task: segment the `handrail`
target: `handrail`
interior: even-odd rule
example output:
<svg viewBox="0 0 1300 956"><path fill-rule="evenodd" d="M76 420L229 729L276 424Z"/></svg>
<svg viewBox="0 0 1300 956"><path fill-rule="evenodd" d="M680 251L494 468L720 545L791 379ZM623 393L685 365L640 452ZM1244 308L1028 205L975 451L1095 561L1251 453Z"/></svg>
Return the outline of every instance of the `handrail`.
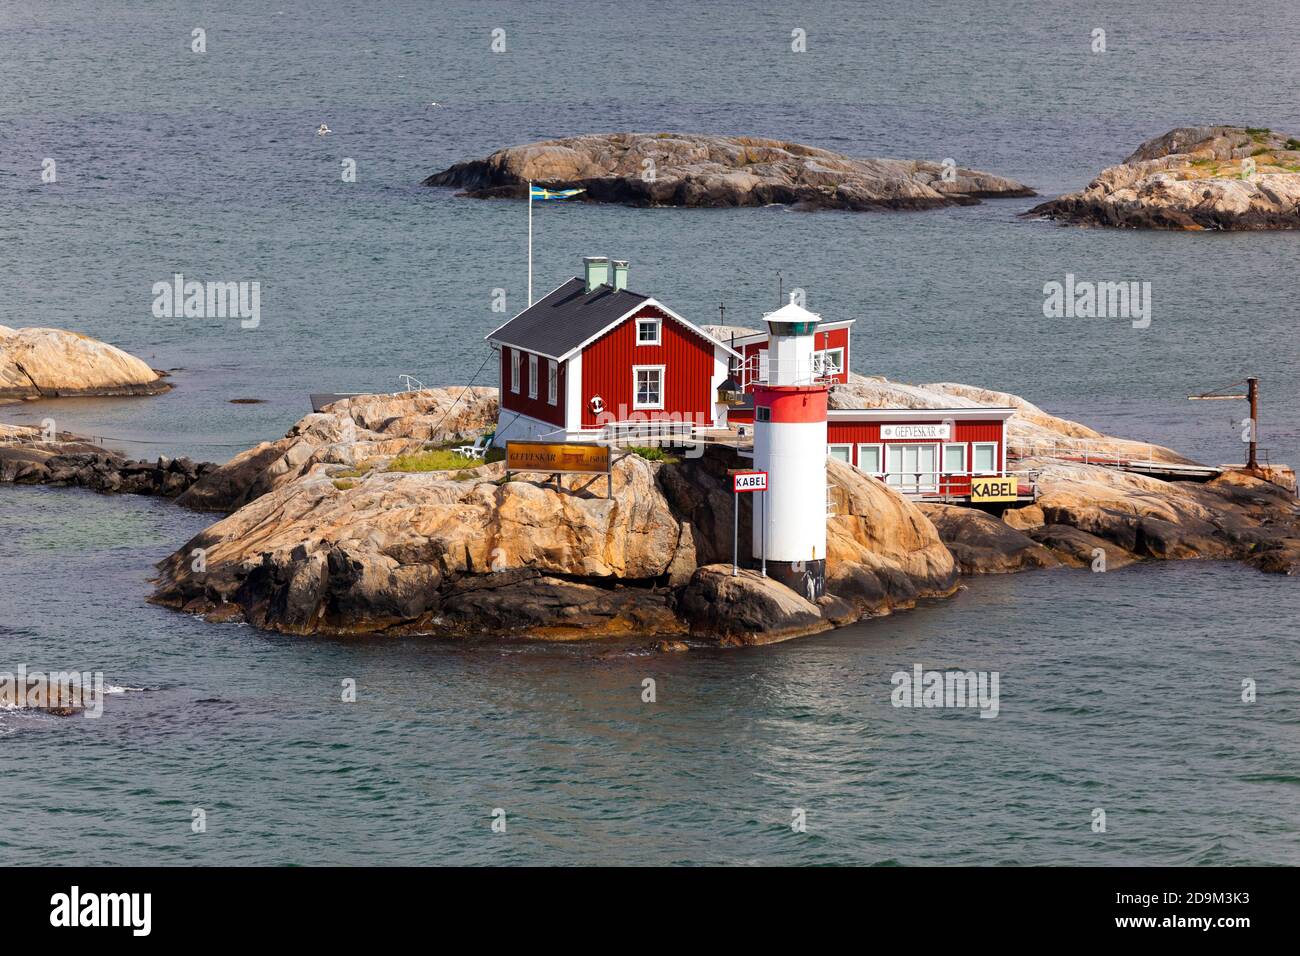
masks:
<svg viewBox="0 0 1300 956"><path fill-rule="evenodd" d="M403 380L405 385L404 391L407 392L424 390L426 387L423 383L406 373L403 373L398 376L400 380Z"/></svg>

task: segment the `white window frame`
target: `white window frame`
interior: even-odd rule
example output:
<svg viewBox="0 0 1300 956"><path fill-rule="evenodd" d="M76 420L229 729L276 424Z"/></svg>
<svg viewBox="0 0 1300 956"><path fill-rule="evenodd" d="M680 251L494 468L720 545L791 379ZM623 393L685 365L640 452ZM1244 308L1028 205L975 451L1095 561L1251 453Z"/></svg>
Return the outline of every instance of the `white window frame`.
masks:
<svg viewBox="0 0 1300 956"><path fill-rule="evenodd" d="M953 448L960 448L962 452L962 463L958 471L963 473L967 471L967 464L969 460L969 454L968 443L962 442L944 442L941 450L940 469L941 473L948 474L954 474L947 469L946 461L946 457L948 449Z"/></svg>
<svg viewBox="0 0 1300 956"><path fill-rule="evenodd" d="M912 493L916 494L937 492L939 484L939 477L942 471L942 442L925 442L902 441L885 443L885 483L898 488L904 493ZM919 467L920 449L927 448L933 451L935 466L934 473L920 472L922 477L918 478L916 472L889 472L888 451L895 448L900 449L900 455L909 446L917 449ZM897 481L889 481L897 477Z"/></svg>
<svg viewBox="0 0 1300 956"><path fill-rule="evenodd" d="M520 394L521 353L518 349L510 349L511 355L511 391L515 394Z"/></svg>
<svg viewBox="0 0 1300 956"><path fill-rule="evenodd" d="M885 466L884 459L884 448L882 443L857 443L857 467L865 473L875 476L883 476ZM865 448L875 448L877 451L877 461L879 466L878 470L872 471L868 471L861 466L862 458L862 450Z"/></svg>
<svg viewBox="0 0 1300 956"><path fill-rule="evenodd" d="M649 317L637 319L636 326L636 345L641 346L657 346L662 344L662 320L657 318ZM652 325L654 332L653 339L643 339L641 334L643 325Z"/></svg>
<svg viewBox="0 0 1300 956"><path fill-rule="evenodd" d="M538 398L538 356L534 354L529 354L528 358L529 380L528 397L534 400Z"/></svg>
<svg viewBox="0 0 1300 956"><path fill-rule="evenodd" d="M996 474L999 472L998 456L998 442L971 442L971 470L973 474L983 475ZM977 451L979 447L990 447L993 451L993 468L989 470L982 470L975 467Z"/></svg>
<svg viewBox="0 0 1300 956"><path fill-rule="evenodd" d="M633 365L632 372L633 410L648 410L663 409L665 405L666 375L664 365ZM638 378L641 371L657 371L659 376L659 401L655 403L642 403L639 398Z"/></svg>
<svg viewBox="0 0 1300 956"><path fill-rule="evenodd" d="M554 406L558 406L558 364L556 360L548 359L548 404Z"/></svg>
<svg viewBox="0 0 1300 956"><path fill-rule="evenodd" d="M842 374L844 370L844 348L839 347L816 350L813 358L814 372L819 375L835 375ZM827 356L838 353L839 358L832 370L827 370L826 363Z"/></svg>
<svg viewBox="0 0 1300 956"><path fill-rule="evenodd" d="M833 457L833 450L838 449L844 449L846 453L845 463L852 465L853 459L853 445L850 443L828 443L827 448L827 458Z"/></svg>

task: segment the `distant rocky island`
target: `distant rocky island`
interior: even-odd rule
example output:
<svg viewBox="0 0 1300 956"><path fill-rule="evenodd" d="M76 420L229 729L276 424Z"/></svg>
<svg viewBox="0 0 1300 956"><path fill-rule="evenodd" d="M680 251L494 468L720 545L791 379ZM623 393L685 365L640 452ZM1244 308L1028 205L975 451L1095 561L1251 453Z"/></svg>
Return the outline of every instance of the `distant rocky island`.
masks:
<svg viewBox="0 0 1300 956"><path fill-rule="evenodd" d="M1120 164L1106 168L1086 188L1039 205L1027 213L1076 224L1131 228L1179 230L1275 230L1300 228L1300 137L1283 135L1266 128L1203 126L1176 129L1144 143Z"/></svg>
<svg viewBox="0 0 1300 956"><path fill-rule="evenodd" d="M918 210L974 204L987 197L1029 197L1037 194L1024 184L988 173L934 161L856 158L802 144L772 139L658 132L589 134L504 148L483 159L462 162L426 178L422 185L454 188L473 198L525 197L529 181L552 188L582 188L587 200L636 206L731 207L785 204L801 209L888 210Z"/></svg>
<svg viewBox="0 0 1300 956"><path fill-rule="evenodd" d="M37 327L16 329L0 325L0 401L77 396L117 396L158 394L170 388L163 375L139 359L111 345L78 333L58 329Z"/></svg>

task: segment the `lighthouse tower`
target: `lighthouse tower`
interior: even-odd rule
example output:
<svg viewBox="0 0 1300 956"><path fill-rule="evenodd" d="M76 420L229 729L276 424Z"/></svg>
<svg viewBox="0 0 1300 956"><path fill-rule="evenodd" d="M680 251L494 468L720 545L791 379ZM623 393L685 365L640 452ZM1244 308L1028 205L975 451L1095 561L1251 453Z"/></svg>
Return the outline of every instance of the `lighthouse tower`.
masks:
<svg viewBox="0 0 1300 956"><path fill-rule="evenodd" d="M768 489L760 520L753 525L753 557L764 558L770 575L814 602L824 592L826 545L827 385L814 365L815 333L820 317L795 303L793 293L790 302L764 317L770 330L767 381L754 387L754 468L768 472Z"/></svg>

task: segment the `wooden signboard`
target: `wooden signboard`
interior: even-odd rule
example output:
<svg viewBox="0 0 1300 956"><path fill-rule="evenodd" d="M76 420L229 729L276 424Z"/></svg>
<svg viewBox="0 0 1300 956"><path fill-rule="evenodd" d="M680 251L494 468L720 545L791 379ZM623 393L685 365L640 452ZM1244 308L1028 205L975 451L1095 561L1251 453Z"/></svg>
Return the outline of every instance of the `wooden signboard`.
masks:
<svg viewBox="0 0 1300 956"><path fill-rule="evenodd" d="M1014 477L971 477L971 502L995 502L1016 501L1018 497L1018 480Z"/></svg>
<svg viewBox="0 0 1300 956"><path fill-rule="evenodd" d="M611 467L610 447L595 443L557 443L526 441L507 441L506 472L538 472L552 474L608 474Z"/></svg>

